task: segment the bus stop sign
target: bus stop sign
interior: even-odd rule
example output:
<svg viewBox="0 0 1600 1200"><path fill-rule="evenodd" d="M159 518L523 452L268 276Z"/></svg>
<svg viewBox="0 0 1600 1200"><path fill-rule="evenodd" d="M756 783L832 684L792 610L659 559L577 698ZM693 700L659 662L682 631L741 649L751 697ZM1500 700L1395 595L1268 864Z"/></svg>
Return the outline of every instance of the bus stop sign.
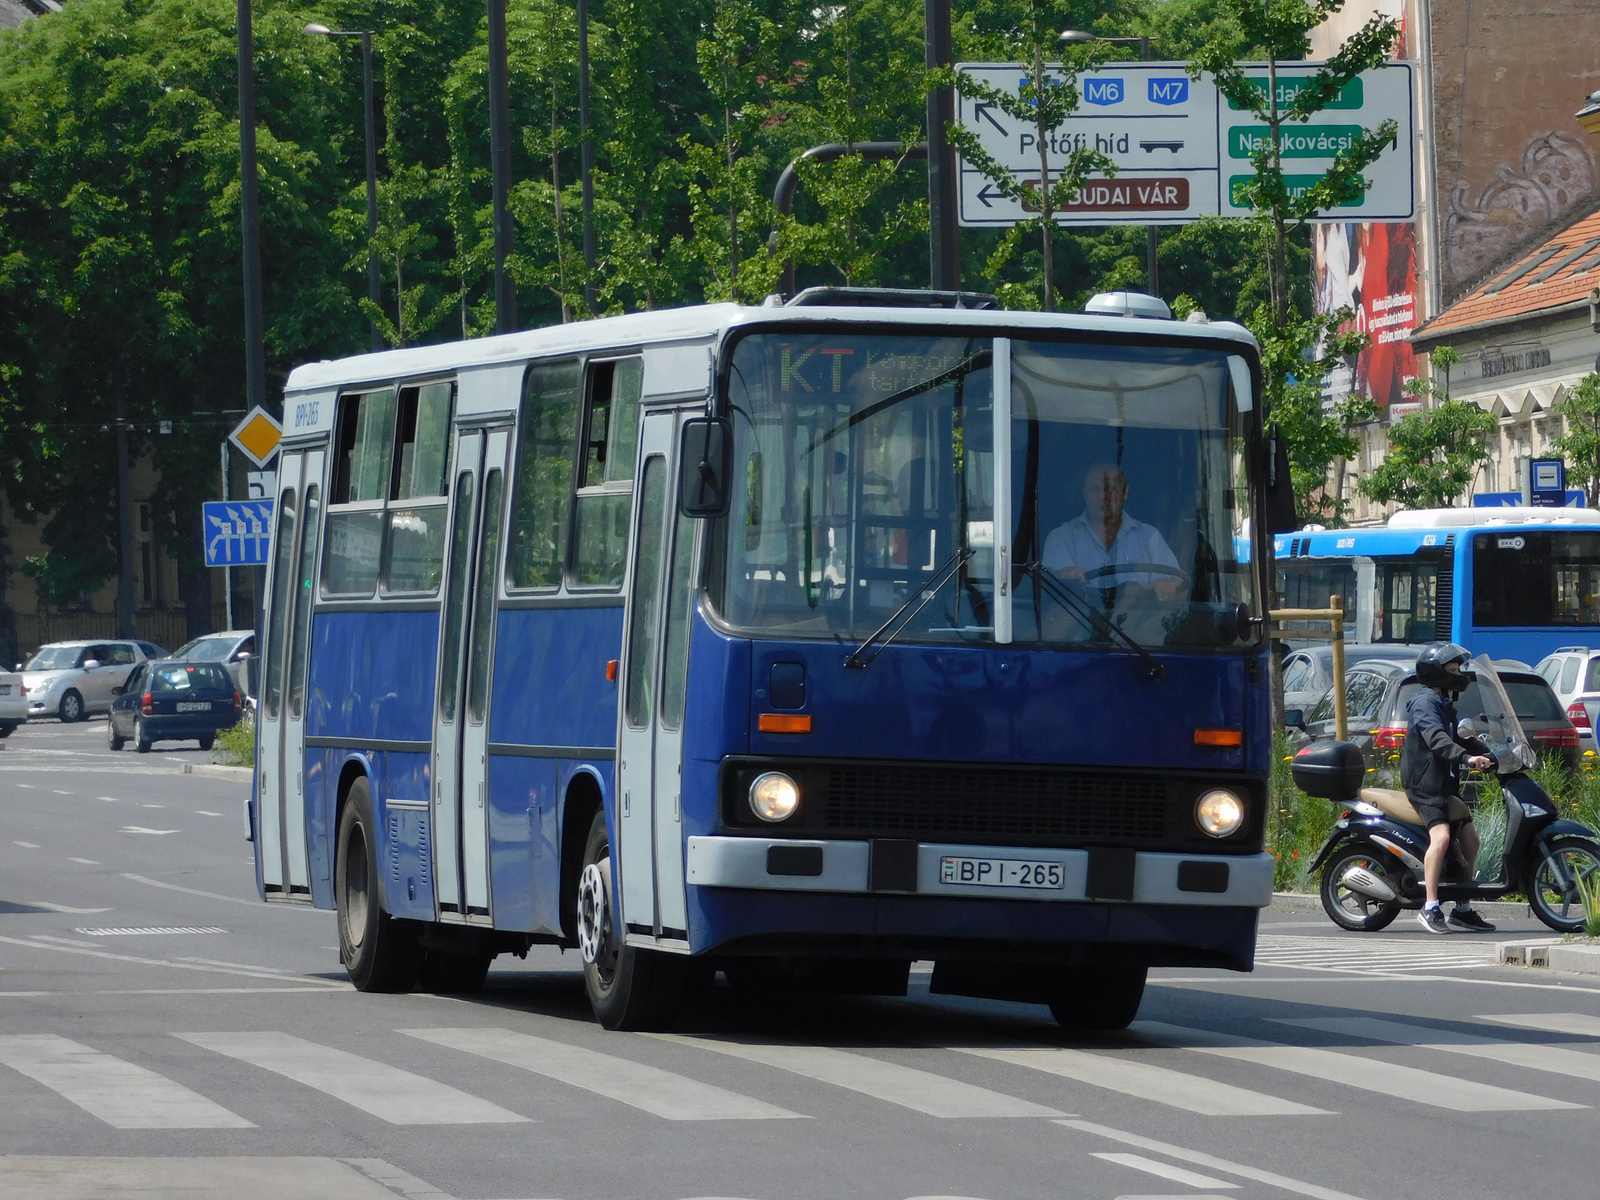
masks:
<svg viewBox="0 0 1600 1200"><path fill-rule="evenodd" d="M268 562L274 502L270 500L205 502L202 506L206 565L211 567L263 566Z"/></svg>

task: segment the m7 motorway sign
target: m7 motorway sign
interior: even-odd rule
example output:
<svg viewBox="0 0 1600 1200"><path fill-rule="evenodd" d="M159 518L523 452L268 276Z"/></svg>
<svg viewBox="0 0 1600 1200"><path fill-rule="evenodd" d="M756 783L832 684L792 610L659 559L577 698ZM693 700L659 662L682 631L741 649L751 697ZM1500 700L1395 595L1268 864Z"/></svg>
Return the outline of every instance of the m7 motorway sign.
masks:
<svg viewBox="0 0 1600 1200"><path fill-rule="evenodd" d="M1117 165L1115 176L1091 178L1057 216L1062 225L1181 224L1206 216L1248 214L1240 186L1254 175L1251 158L1267 135L1267 126L1248 111L1232 109L1208 75L1191 81L1184 63L1113 63L1079 77L1081 106L1059 126L1043 134L1047 163L1053 179L1073 149L1097 149ZM1398 142L1364 173L1373 185L1363 198L1326 215L1326 220L1404 220L1413 213L1411 80L1409 63L1380 66L1348 84L1337 101L1306 123L1285 124L1280 140L1289 187L1309 186L1362 131L1392 117L1400 124ZM1021 181L1040 184L1040 132L984 102L958 94L958 121L976 134L992 157ZM1006 226L1032 216L969 163L960 162L960 221L966 226ZM958 69L997 90L1015 91L1026 81L1027 69L1014 64L958 64ZM1276 89L1282 107L1318 64L1280 63ZM1264 94L1268 85L1265 64L1251 70Z"/></svg>

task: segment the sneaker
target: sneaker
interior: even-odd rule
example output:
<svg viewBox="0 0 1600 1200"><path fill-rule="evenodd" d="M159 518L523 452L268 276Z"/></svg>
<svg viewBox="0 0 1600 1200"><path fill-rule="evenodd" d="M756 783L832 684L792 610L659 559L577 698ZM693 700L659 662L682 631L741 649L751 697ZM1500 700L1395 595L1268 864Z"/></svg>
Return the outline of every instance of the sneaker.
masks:
<svg viewBox="0 0 1600 1200"><path fill-rule="evenodd" d="M1449 934L1451 929L1440 906L1433 908L1424 908L1418 915L1418 920L1422 927L1432 933L1439 934Z"/></svg>
<svg viewBox="0 0 1600 1200"><path fill-rule="evenodd" d="M1447 923L1454 928L1473 931L1490 932L1495 931L1495 926L1487 921L1474 910L1463 910L1458 907L1453 909Z"/></svg>

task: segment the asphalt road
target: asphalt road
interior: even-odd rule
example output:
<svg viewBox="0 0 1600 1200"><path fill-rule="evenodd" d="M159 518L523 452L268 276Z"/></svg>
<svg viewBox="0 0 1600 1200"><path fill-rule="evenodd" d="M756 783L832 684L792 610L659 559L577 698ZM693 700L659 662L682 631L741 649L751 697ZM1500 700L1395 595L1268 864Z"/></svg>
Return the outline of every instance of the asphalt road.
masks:
<svg viewBox="0 0 1600 1200"><path fill-rule="evenodd" d="M179 773L183 752L109 754L102 724L28 726L0 745L0 1197L371 1198L402 1196L491 1200L1058 1198L1192 1197L1450 1200L1528 1195L1590 1196L1600 1109L1600 988L1578 979L1488 966L1496 935L1431 937L1404 920L1380 936L1343 935L1315 915L1264 916L1257 972L1159 971L1127 1035L1071 1040L1037 1007L930 997L920 969L908 1000L794 998L754 1004L722 988L668 1038L603 1032L587 1014L574 956L546 950L498 961L484 992L472 998L358 995L343 980L331 914L257 902L238 783Z"/></svg>

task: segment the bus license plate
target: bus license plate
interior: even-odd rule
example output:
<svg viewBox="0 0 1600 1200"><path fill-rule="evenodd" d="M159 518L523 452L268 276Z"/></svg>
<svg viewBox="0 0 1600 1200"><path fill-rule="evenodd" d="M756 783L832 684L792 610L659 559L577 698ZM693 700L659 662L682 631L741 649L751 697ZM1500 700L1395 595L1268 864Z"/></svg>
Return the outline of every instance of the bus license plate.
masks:
<svg viewBox="0 0 1600 1200"><path fill-rule="evenodd" d="M200 712L204 711L209 712L212 706L210 702L183 702L181 701L176 704L176 711L181 713L186 712Z"/></svg>
<svg viewBox="0 0 1600 1200"><path fill-rule="evenodd" d="M1064 888L1064 869L1062 864L1053 862L957 857L941 857L941 883L957 885L1059 889Z"/></svg>

